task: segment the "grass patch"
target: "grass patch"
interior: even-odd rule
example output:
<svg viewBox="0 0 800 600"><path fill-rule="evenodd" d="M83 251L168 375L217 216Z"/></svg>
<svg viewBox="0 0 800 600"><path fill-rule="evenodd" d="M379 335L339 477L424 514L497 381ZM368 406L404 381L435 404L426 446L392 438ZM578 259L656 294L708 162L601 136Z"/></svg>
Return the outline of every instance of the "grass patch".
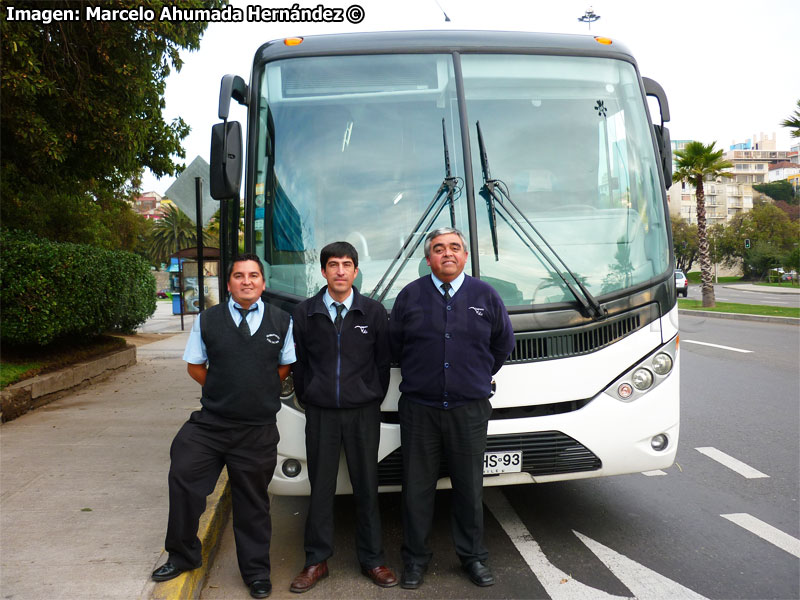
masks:
<svg viewBox="0 0 800 600"><path fill-rule="evenodd" d="M102 335L89 339L64 341L44 347L15 347L4 343L0 363L0 388L4 388L8 385L36 375L53 371L69 365L99 357L124 348L127 342L122 338L106 335Z"/></svg>
<svg viewBox="0 0 800 600"><path fill-rule="evenodd" d="M718 283L722 284L725 283L741 283L745 281L743 277L735 276L729 276L725 277L718 277ZM691 272L686 275L690 283L701 284L701 272ZM712 275L712 281L716 282L713 278L713 272Z"/></svg>
<svg viewBox="0 0 800 600"><path fill-rule="evenodd" d="M3 360L0 363L0 389L4 388L8 385L37 374L44 365L40 362L33 362L14 364L16 363L8 363Z"/></svg>
<svg viewBox="0 0 800 600"><path fill-rule="evenodd" d="M710 312L721 312L743 314L800 318L800 308L794 307L783 307L719 302L717 302L714 308L703 308L701 300L678 299L678 307L682 309L698 310Z"/></svg>

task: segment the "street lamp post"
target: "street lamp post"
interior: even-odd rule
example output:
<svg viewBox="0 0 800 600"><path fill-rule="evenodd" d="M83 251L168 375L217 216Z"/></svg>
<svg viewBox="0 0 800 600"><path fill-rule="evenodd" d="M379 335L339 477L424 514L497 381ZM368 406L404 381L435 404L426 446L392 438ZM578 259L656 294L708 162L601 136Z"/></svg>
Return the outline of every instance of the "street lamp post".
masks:
<svg viewBox="0 0 800 600"><path fill-rule="evenodd" d="M601 17L594 12L592 7L590 6L583 16L582 16L577 19L581 22L587 23L591 32L591 23L595 22L601 18Z"/></svg>

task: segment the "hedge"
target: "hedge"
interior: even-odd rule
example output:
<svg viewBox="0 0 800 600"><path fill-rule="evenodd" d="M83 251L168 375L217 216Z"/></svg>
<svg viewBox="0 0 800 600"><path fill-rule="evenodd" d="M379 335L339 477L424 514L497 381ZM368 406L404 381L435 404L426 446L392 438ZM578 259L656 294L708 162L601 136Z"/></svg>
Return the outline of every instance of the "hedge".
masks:
<svg viewBox="0 0 800 600"><path fill-rule="evenodd" d="M53 242L25 233L0 231L0 308L2 316L1 341L14 345L43 345L70 337L90 337L112 330L130 333L156 311L155 279L146 260L129 252L108 250L86 245Z"/></svg>

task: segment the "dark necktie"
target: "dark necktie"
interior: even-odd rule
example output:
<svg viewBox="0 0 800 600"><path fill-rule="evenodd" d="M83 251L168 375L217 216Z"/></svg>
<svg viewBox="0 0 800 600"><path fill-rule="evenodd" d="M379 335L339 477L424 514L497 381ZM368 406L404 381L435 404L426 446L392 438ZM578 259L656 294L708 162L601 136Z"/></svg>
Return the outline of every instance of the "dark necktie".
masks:
<svg viewBox="0 0 800 600"><path fill-rule="evenodd" d="M450 291L452 287L450 283L444 283L440 286L444 293L444 297L446 302L449 302L451 299Z"/></svg>
<svg viewBox="0 0 800 600"><path fill-rule="evenodd" d="M252 308L235 307L237 311L241 314L242 318L240 323L238 327L239 331L249 336L251 334L249 326L247 322L247 317L248 313L253 311L257 311L257 306L250 307Z"/></svg>
<svg viewBox="0 0 800 600"><path fill-rule="evenodd" d="M335 304L336 314L337 312L334 322L337 332L340 332L343 320L342 312L344 311L345 307L343 304Z"/></svg>

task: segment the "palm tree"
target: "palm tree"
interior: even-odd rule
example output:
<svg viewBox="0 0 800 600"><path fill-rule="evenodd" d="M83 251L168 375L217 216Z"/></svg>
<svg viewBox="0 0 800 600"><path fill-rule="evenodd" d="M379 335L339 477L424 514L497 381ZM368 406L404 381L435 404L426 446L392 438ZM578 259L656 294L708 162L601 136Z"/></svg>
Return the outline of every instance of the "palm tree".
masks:
<svg viewBox="0 0 800 600"><path fill-rule="evenodd" d="M733 166L730 162L722 159L723 150L714 150L715 142L705 145L700 142L692 141L687 144L684 149L675 151L677 169L673 174L673 182L687 181L696 188L698 252L701 269L702 291L702 307L715 307L714 290L712 280L711 262L706 227L706 219L704 185L704 180L720 177L733 177L732 173L722 171Z"/></svg>
<svg viewBox="0 0 800 600"><path fill-rule="evenodd" d="M161 207L161 219L155 222L151 233L149 250L152 260L157 263L166 262L170 255L182 249L197 246L196 226L186 214L173 204L167 204ZM204 241L209 239L208 233L204 231L203 235Z"/></svg>
<svg viewBox="0 0 800 600"><path fill-rule="evenodd" d="M800 99L797 102L797 107L798 107L790 117L781 122L782 126L792 129L790 136L796 138L800 137Z"/></svg>

